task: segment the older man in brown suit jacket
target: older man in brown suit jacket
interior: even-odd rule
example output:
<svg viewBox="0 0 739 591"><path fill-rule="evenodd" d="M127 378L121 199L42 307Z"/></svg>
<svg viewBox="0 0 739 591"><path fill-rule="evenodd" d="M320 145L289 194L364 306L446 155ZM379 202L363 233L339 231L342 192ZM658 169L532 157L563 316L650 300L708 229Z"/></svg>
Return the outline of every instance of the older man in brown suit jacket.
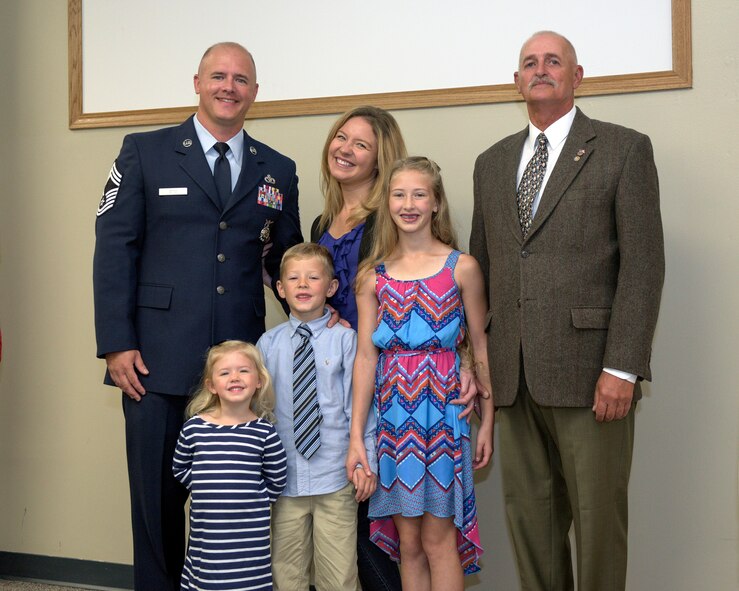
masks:
<svg viewBox="0 0 739 591"><path fill-rule="evenodd" d="M527 105L530 127L495 144L477 158L474 175L474 211L470 248L485 273L490 302L489 353L495 403L500 409L500 457L508 525L514 546L523 590L565 590L574 588L568 533L574 517L579 588L588 591L625 589L627 542L627 490L632 454L635 404L641 396L639 381L651 379L649 361L664 274L664 259L657 176L649 138L630 129L590 119L574 106L574 93L584 74L570 41L553 32L538 32L524 44L514 80Z"/></svg>

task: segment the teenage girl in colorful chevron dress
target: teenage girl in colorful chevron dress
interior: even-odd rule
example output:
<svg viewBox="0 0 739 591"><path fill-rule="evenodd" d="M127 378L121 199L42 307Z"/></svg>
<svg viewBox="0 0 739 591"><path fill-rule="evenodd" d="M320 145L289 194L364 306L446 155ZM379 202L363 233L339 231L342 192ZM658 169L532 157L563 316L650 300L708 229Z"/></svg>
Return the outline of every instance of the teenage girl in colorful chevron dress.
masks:
<svg viewBox="0 0 739 591"><path fill-rule="evenodd" d="M470 426L451 402L459 397L460 354L470 356L481 386L490 390L484 323L487 307L483 276L476 259L458 251L439 167L426 157L412 157L396 163L385 185L387 198L378 210L373 250L357 275L358 347L353 376L354 398L347 472L350 481L355 471L369 469L362 434L372 402L377 416L378 489L370 500L371 539L400 563L403 591L430 590L456 591L463 589L463 575L479 571L478 560L481 553L472 471L487 465L492 455L494 414L492 397L481 399L481 419L474 448L471 443Z"/></svg>

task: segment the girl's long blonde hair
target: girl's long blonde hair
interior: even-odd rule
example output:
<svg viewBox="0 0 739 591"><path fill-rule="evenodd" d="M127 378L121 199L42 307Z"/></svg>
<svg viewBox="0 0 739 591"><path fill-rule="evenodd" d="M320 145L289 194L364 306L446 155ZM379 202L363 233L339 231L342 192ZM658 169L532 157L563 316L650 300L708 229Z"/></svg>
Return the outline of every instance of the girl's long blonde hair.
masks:
<svg viewBox="0 0 739 591"><path fill-rule="evenodd" d="M389 208L390 186L394 177L401 172L410 170L426 174L431 178L431 188L436 200L437 212L432 215L431 226L432 237L458 251L457 236L452 224L448 201L443 184L440 168L434 161L422 156L413 156L395 162L390 171L383 188L384 198L377 210L377 215L374 231L374 242L369 256L360 265L355 286L361 286L368 273L374 273L375 266L388 258L396 248L398 241L398 230L390 214ZM474 368L474 358L469 333L465 331L464 339L457 348L463 369Z"/></svg>
<svg viewBox="0 0 739 591"><path fill-rule="evenodd" d="M398 230L390 214L389 207L390 186L394 177L399 173L405 171L415 171L428 175L431 181L431 186L437 205L437 212L433 214L431 222L431 233L435 238L454 249L458 249L456 233L452 225L448 202L445 192L439 166L433 161L425 157L419 156L413 156L395 162L389 172L383 186L383 198L377 209L377 214L374 231L374 242L369 256L361 263L358 273L357 285L360 285L360 277L364 277L366 273L373 272L376 265L388 258L395 249L398 241Z"/></svg>
<svg viewBox="0 0 739 591"><path fill-rule="evenodd" d="M321 172L321 188L326 202L317 229L322 233L329 227L336 216L340 213L344 203L342 191L339 183L330 173L328 165L328 155L330 144L345 123L355 117L361 117L369 124L375 135L378 148L376 176L368 198L348 220L355 226L360 223L377 208L382 198L382 189L385 179L393 163L407 154L406 147L399 127L393 116L386 110L371 106L359 106L344 113L334 124L330 130L322 151Z"/></svg>
<svg viewBox="0 0 739 591"><path fill-rule="evenodd" d="M211 393L208 387L211 382L215 364L227 354L234 352L240 353L252 361L257 371L261 385L255 393L251 401L251 410L259 417L271 422L275 420L273 413L275 398L271 378L265 366L259 350L252 344L236 340L229 340L213 346L208 350L204 370L197 390L189 402L186 409L186 418L202 413L207 413L219 407L221 403L217 394Z"/></svg>

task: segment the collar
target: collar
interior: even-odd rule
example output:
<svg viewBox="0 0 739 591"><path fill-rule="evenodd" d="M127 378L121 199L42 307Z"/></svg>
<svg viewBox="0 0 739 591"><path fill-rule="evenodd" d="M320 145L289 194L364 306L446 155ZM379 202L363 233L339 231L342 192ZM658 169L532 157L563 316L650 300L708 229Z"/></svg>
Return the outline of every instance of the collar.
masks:
<svg viewBox="0 0 739 591"><path fill-rule="evenodd" d="M328 308L324 307L324 314L318 318L305 323L309 327L314 338L317 338L320 333L325 329L331 316L331 314ZM298 326L304 322L298 319L291 314L290 313L289 320L291 337L295 336Z"/></svg>
<svg viewBox="0 0 739 591"><path fill-rule="evenodd" d="M197 115L194 115L193 121L197 135L204 152L214 149L214 145L219 141L199 122ZM240 131L226 142L229 146L235 160L239 163L242 161L244 142L244 131Z"/></svg>
<svg viewBox="0 0 739 591"><path fill-rule="evenodd" d="M576 113L576 107L573 107L570 111L548 127L545 132L550 149L557 150L566 139L573 123ZM528 147L535 148L536 137L543 132L535 127L533 123L529 122L529 132L527 140Z"/></svg>

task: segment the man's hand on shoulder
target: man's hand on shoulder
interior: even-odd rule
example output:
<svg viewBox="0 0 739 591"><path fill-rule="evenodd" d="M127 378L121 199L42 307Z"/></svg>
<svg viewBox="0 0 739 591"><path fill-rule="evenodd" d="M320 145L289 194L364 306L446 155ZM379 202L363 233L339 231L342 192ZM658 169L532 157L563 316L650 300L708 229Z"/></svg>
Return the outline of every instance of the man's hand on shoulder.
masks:
<svg viewBox="0 0 739 591"><path fill-rule="evenodd" d="M146 392L138 377L138 373L148 375L149 371L145 365L139 350L127 350L105 354L105 358L110 375L115 384L127 395L138 402Z"/></svg>
<svg viewBox="0 0 739 591"><path fill-rule="evenodd" d="M628 413L631 407L633 398L634 384L628 381L615 376L603 370L596 384L593 409L596 421L601 422L608 422L623 419Z"/></svg>

